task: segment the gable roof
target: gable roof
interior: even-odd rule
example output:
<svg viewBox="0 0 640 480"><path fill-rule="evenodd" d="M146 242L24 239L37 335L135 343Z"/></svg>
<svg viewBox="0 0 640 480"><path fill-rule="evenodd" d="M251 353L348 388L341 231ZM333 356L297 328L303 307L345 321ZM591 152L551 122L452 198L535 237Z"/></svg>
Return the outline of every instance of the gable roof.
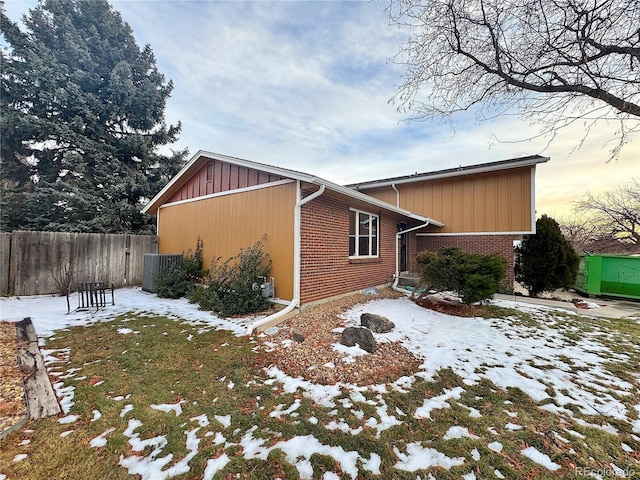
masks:
<svg viewBox="0 0 640 480"><path fill-rule="evenodd" d="M302 172L221 154L199 150L158 194L142 209L142 213L154 214L189 177L192 170L199 160L203 158L221 161L282 176L288 178L320 186L324 185L326 189L345 197L374 206L399 215L438 226L444 226L442 222L419 215L359 192L351 188L330 182L319 177Z"/></svg>
<svg viewBox="0 0 640 480"><path fill-rule="evenodd" d="M536 165L542 163L548 162L551 158L538 155L528 156L468 166L463 166L431 172L417 173L410 175L389 178L362 182L348 185L347 186L356 190L363 190L386 186L452 177L517 168Z"/></svg>

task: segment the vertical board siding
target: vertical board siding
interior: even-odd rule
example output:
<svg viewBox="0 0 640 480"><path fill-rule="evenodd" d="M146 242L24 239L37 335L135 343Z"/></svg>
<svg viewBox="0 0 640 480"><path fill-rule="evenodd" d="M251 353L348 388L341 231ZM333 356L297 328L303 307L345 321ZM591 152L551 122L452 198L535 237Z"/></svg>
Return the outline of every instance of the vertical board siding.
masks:
<svg viewBox="0 0 640 480"><path fill-rule="evenodd" d="M231 165L227 163L223 163L222 165L221 182L221 191L226 191L230 190L230 177ZM236 167L237 169L237 166L233 166Z"/></svg>
<svg viewBox="0 0 640 480"><path fill-rule="evenodd" d="M531 183L532 168L528 167L514 169L409 183L397 185L400 195L400 207L421 215L427 216L443 222L442 233L475 232L527 232L532 230L531 220L532 216L531 205L532 198ZM390 186L364 190L363 192L391 204L396 204L396 194Z"/></svg>
<svg viewBox="0 0 640 480"><path fill-rule="evenodd" d="M2 276L2 292L17 295L30 295L59 293L52 274L63 265L75 263L74 290L78 282L103 282L112 283L117 287L140 285L142 280L143 253L157 253L157 237L149 235L103 234L56 232L16 231L2 236L3 242L8 235L10 239L10 255L5 255L3 243Z"/></svg>
<svg viewBox="0 0 640 480"><path fill-rule="evenodd" d="M196 198L211 194L273 182L283 179L281 176L258 171L253 169L216 160L209 160L204 162L198 170L182 185L178 191L173 194L167 203ZM207 164L213 163L213 169L214 177L212 182L206 182Z"/></svg>
<svg viewBox="0 0 640 480"><path fill-rule="evenodd" d="M291 300L293 293L293 211L296 199L296 183L273 186L180 204L161 207L158 212L159 218L159 253L186 253L195 248L198 238L203 241L204 269L209 268L213 258L221 257L222 261L238 254L240 249L252 246L265 235L264 242L264 250L272 261L272 275L275 279L276 296L286 300Z"/></svg>
<svg viewBox="0 0 640 480"><path fill-rule="evenodd" d="M302 208L301 237L301 303L303 304L355 291L364 288L391 282L395 271L395 236L398 220L376 211L368 212L380 215L379 258L368 260L349 260L349 203L323 195L306 204Z"/></svg>
<svg viewBox="0 0 640 480"><path fill-rule="evenodd" d="M238 187L240 188L244 188L248 186L250 186L248 179L248 168L244 167L239 167L238 170Z"/></svg>

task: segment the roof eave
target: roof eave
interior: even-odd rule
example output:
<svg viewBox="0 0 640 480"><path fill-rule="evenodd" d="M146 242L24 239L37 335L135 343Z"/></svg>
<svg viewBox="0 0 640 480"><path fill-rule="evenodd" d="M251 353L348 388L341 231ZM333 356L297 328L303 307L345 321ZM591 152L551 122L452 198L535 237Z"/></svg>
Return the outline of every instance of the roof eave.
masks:
<svg viewBox="0 0 640 480"><path fill-rule="evenodd" d="M204 157L227 162L276 174L299 180L310 182L315 177L296 171L259 163L235 157L225 155L203 150L198 150L185 165L167 184L140 212L154 214L161 205L156 205L189 170L201 157Z"/></svg>
<svg viewBox="0 0 640 480"><path fill-rule="evenodd" d="M428 218L413 213L407 210L388 203L366 194L357 191L351 188L336 184L318 177L313 177L312 183L319 185L325 184L325 188L346 196L378 207L394 213L421 221L427 221Z"/></svg>
<svg viewBox="0 0 640 480"><path fill-rule="evenodd" d="M292 170L260 163L207 151L198 150L179 172L169 182L141 211L152 214L156 213L166 195L201 157L210 158L260 170L320 186L324 185L328 189L359 201L376 206L396 214L424 222L428 221L434 225L443 226L441 222L421 216L358 191L352 188L340 185L315 176Z"/></svg>
<svg viewBox="0 0 640 480"><path fill-rule="evenodd" d="M535 156L527 157L520 160L497 162L467 167L462 167L459 169L451 169L440 172L418 174L413 176L401 177L351 184L349 188L360 190L410 183L467 175L497 171L532 166L550 161L550 157Z"/></svg>

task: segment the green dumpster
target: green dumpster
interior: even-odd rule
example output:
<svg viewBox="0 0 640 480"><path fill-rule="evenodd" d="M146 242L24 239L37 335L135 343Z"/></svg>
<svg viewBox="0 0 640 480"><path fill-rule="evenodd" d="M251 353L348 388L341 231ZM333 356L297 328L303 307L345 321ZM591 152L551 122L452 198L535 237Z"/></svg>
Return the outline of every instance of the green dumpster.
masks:
<svg viewBox="0 0 640 480"><path fill-rule="evenodd" d="M575 289L585 294L620 297L640 300L640 256L604 255L585 254L581 258Z"/></svg>

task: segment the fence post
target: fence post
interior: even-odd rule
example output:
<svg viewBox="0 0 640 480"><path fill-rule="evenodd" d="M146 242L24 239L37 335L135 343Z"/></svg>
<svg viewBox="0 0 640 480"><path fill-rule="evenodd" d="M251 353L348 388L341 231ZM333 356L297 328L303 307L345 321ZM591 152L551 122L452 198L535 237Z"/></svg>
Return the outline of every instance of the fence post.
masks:
<svg viewBox="0 0 640 480"><path fill-rule="evenodd" d="M11 270L11 247L12 233L0 233L0 265L1 269L0 276L0 293L5 294L11 294L10 288L11 284L10 282Z"/></svg>

